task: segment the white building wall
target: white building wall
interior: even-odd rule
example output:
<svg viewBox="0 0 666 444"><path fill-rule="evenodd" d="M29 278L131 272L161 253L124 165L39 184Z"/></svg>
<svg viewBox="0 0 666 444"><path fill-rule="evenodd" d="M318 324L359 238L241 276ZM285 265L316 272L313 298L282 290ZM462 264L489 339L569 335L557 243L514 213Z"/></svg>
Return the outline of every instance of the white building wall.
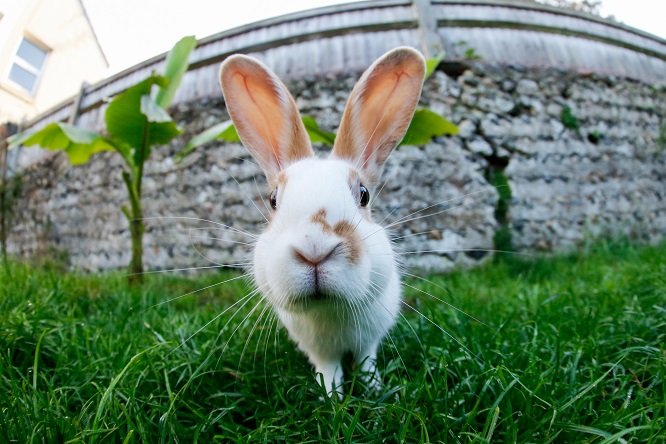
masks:
<svg viewBox="0 0 666 444"><path fill-rule="evenodd" d="M21 122L49 109L67 98L77 94L83 82L93 83L103 78L108 64L91 28L80 0L0 0L0 82L0 122L8 121ZM38 85L32 94L10 80L9 75L18 48L24 36L49 51L38 81Z"/></svg>

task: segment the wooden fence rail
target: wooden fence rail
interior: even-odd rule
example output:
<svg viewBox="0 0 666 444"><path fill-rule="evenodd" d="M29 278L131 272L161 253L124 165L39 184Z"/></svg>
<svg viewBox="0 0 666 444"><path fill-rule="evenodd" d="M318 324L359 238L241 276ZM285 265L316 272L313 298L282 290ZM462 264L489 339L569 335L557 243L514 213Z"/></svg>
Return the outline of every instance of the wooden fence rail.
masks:
<svg viewBox="0 0 666 444"><path fill-rule="evenodd" d="M258 22L203 38L191 55L191 65L174 100L176 104L220 95L217 78L219 62L234 53L249 53L262 59L285 80L363 70L379 55L394 46L407 45L419 48L428 56L445 49L448 59L463 59L472 55L481 57L483 61L531 66L555 66L563 69L595 72L633 78L644 82L666 84L666 41L641 31L591 15L546 6L527 0L375 0L327 7L295 13ZM93 129L100 129L103 125L103 112L105 101L162 67L165 55L161 54L91 86L83 85L79 95L64 102L29 122L26 127L38 128L54 121L69 121Z"/></svg>

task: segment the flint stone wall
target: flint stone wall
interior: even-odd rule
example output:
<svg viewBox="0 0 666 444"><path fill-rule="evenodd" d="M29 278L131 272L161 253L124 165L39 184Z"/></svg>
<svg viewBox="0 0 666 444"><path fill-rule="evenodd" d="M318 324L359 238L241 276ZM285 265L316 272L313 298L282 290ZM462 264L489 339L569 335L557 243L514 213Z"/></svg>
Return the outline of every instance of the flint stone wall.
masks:
<svg viewBox="0 0 666 444"><path fill-rule="evenodd" d="M460 135L438 138L424 146L401 146L390 156L384 175L386 183L373 205L374 218L388 226L406 266L422 270L441 271L482 262L493 254L495 232L504 226L511 231L513 248L523 252L568 250L596 236L624 234L650 243L666 236L666 93L664 88L619 78L546 69L530 69L477 62L463 69L455 65L436 72L425 86L421 102L459 125ZM241 144L213 143L193 153L180 165L170 157L182 149L189 139L210 126L228 118L220 97L178 105L171 113L186 132L170 145L156 149L147 163L143 188L144 215L148 218L144 258L147 268L166 269L225 264L246 265L253 237L264 226L268 191L260 171ZM54 155L24 172L24 195L18 206L19 217L10 236L10 251L21 256L39 255L51 248L66 250L74 267L89 270L110 270L128 265L130 250L128 225L119 207L127 202L119 156L102 152L85 165L72 167L63 154ZM302 113L314 116L325 131L336 130L347 98L359 75L299 80L288 84ZM506 214L496 214L499 194L488 178L504 173L513 193ZM578 129L564 127L561 111L567 106L580 124Z"/></svg>

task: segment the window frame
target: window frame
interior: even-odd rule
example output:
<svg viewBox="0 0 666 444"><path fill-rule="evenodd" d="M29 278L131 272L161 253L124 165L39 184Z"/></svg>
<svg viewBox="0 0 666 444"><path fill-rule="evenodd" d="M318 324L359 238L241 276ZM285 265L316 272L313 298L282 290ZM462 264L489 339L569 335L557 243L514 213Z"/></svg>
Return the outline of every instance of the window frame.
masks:
<svg viewBox="0 0 666 444"><path fill-rule="evenodd" d="M48 62L51 50L37 39L28 34L24 34L21 38L16 46L10 61L5 78L13 87L33 98L35 98L45 70L46 66ZM36 67L19 55L19 49L24 40L26 41L38 49L44 52L44 59L41 68L37 69ZM11 71L14 65L15 65L27 71L31 74L35 75L35 80L31 89L29 90L15 80L11 78Z"/></svg>

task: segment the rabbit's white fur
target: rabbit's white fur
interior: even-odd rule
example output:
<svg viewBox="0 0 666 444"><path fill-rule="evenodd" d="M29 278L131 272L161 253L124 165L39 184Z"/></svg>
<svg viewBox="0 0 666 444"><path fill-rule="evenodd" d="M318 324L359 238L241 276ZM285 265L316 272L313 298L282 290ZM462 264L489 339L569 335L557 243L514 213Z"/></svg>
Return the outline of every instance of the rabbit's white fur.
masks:
<svg viewBox="0 0 666 444"><path fill-rule="evenodd" d="M342 375L341 360L345 352L351 352L355 364L371 374L370 386L380 387L380 380L375 364L378 346L396 321L400 303L400 282L395 256L385 230L371 220L370 207L361 203L361 186L371 190L378 183L385 160L404 135L419 97L425 70L423 57L411 48L397 48L378 59L363 75L350 96L331 155L325 160L315 156L294 102L286 88L270 70L255 59L240 55L232 56L222 64L221 83L228 111L244 144L262 167L272 189L276 190L276 206L269 225L259 238L254 249L254 279L295 342L322 375L327 394L339 391Z"/></svg>

